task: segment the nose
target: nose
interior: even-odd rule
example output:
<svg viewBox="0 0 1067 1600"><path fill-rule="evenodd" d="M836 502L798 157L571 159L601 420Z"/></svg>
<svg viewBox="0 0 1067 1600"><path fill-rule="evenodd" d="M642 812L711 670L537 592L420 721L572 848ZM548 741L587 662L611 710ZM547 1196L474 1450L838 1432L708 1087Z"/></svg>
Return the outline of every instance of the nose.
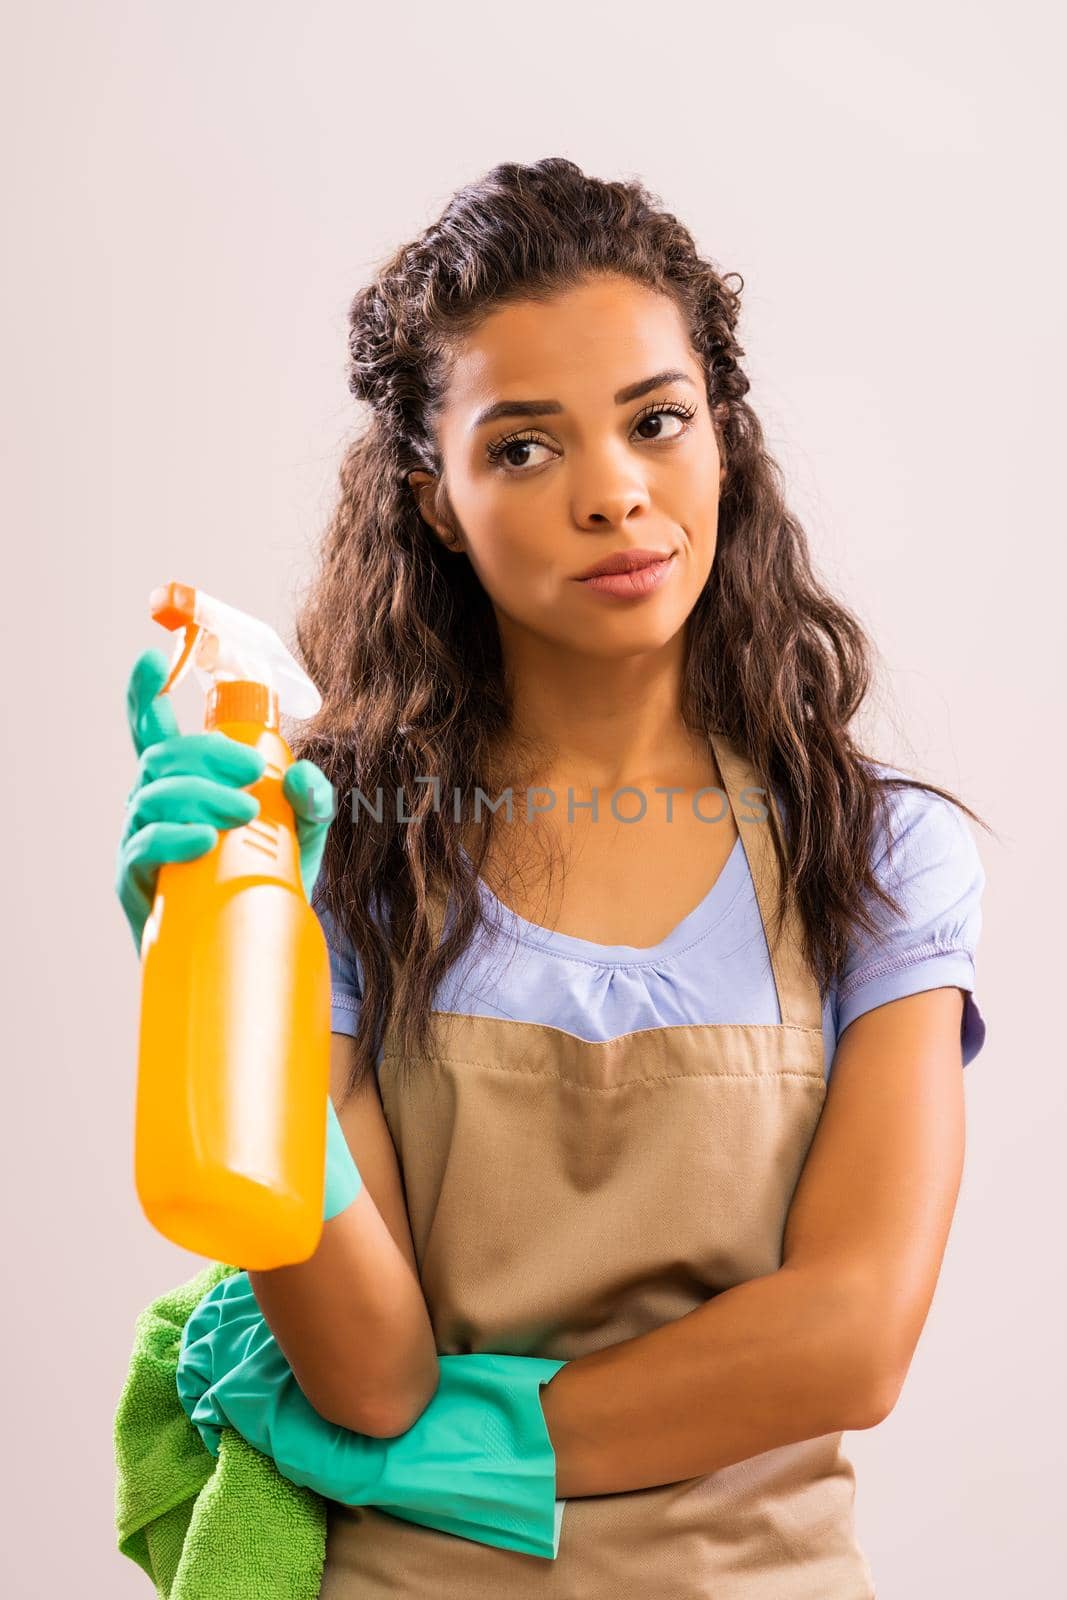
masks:
<svg viewBox="0 0 1067 1600"><path fill-rule="evenodd" d="M650 503L648 492L643 484L617 477L614 481L576 491L574 512L578 526L596 529L624 524L628 520L639 519Z"/></svg>

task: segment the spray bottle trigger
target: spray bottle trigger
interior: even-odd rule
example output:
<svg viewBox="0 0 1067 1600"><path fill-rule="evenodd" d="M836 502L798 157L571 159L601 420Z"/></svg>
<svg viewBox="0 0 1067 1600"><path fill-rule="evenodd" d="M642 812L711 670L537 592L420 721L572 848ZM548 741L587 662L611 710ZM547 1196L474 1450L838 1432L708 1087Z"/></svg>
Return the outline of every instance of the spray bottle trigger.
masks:
<svg viewBox="0 0 1067 1600"><path fill-rule="evenodd" d="M183 638L178 641L171 660L170 669L167 679L159 693L168 693L182 680L192 660L194 650L201 630L194 622L186 625Z"/></svg>

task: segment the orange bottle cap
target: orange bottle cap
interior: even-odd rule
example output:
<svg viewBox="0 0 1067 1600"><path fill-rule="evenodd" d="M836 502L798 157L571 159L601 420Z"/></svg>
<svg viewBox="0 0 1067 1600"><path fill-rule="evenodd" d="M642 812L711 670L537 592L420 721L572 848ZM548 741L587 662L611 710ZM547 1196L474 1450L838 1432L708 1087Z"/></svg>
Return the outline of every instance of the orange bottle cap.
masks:
<svg viewBox="0 0 1067 1600"><path fill-rule="evenodd" d="M270 729L279 729L279 713L277 692L267 686L250 680L226 680L215 683L208 695L205 714L205 729L211 729L222 723L242 722L260 724Z"/></svg>

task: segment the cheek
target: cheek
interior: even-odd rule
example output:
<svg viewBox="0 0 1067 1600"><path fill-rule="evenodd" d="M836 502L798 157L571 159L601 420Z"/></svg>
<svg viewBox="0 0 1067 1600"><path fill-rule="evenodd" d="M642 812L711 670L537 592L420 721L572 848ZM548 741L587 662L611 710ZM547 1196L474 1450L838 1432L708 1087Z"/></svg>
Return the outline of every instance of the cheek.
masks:
<svg viewBox="0 0 1067 1600"><path fill-rule="evenodd" d="M720 487L719 478L719 463L712 453L701 456L700 461L678 483L679 494L684 504L684 515L679 520L687 520L702 527L713 526L716 518Z"/></svg>
<svg viewBox="0 0 1067 1600"><path fill-rule="evenodd" d="M468 538L468 553L478 578L490 597L511 614L519 616L532 614L555 600L553 564L545 541L526 519L519 527L500 521L476 539Z"/></svg>
<svg viewBox="0 0 1067 1600"><path fill-rule="evenodd" d="M719 499L717 471L698 484L691 485L691 491L686 494L684 503L678 506L677 521L684 530L687 545L694 555L708 559L714 550L718 531Z"/></svg>
<svg viewBox="0 0 1067 1600"><path fill-rule="evenodd" d="M530 583L544 576L546 568L551 566L551 552L545 529L540 526L536 514L527 513L521 516L497 515L486 520L477 541L477 551L481 571L489 583L506 586L517 582Z"/></svg>

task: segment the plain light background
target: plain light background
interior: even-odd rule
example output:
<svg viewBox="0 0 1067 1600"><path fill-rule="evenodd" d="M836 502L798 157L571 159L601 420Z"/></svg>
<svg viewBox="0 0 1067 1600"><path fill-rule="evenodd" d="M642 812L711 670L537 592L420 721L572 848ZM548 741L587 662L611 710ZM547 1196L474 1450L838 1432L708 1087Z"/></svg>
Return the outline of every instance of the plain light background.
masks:
<svg viewBox="0 0 1067 1600"><path fill-rule="evenodd" d="M290 629L293 596L332 506L343 447L358 419L345 385L347 301L388 253L436 216L452 191L500 162L566 154L598 177L639 176L691 227L704 254L746 278L741 335L755 405L822 574L871 630L883 667L863 724L868 750L960 793L999 833L975 832L988 875L976 991L989 1041L966 1075L968 1159L938 1292L900 1401L886 1423L845 1439L857 1472L857 1527L883 1600L1049 1594L1064 1566L1062 868L1064 281L1060 24L1037 5L790 6L492 5L186 4L38 4L8 11L0 99L6 247L3 254L4 816L8 861L1 963L5 982L3 1523L0 1588L7 1597L144 1597L148 1579L114 1547L112 1425L138 1310L203 1264L152 1232L134 1195L131 1151L139 963L113 888L116 847L135 761L125 721L125 681L139 651L171 642L147 617L148 590L175 576ZM200 726L196 693L178 703L186 732Z"/></svg>

